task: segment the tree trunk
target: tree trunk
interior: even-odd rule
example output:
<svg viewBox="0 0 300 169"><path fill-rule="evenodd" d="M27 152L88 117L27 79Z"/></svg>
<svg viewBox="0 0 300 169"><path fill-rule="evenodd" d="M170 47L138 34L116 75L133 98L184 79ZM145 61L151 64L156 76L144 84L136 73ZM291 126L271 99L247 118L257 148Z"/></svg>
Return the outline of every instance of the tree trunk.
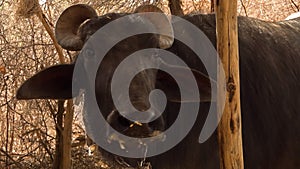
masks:
<svg viewBox="0 0 300 169"><path fill-rule="evenodd" d="M217 49L222 63L224 67L226 79L226 101L223 114L218 128L219 153L220 155L220 169L244 169L243 158L242 135L241 123L240 96L239 69L238 44L237 10L237 0L216 0L215 3L216 18L217 40ZM218 106L218 111L223 111Z"/></svg>
<svg viewBox="0 0 300 169"><path fill-rule="evenodd" d="M215 12L215 0L211 0L211 13Z"/></svg>
<svg viewBox="0 0 300 169"><path fill-rule="evenodd" d="M58 102L58 109L56 117L56 139L55 150L55 154L52 168L55 169L60 169L62 156L63 152L63 132L63 120L64 106L64 102L66 101L60 100Z"/></svg>
<svg viewBox="0 0 300 169"><path fill-rule="evenodd" d="M181 0L169 0L169 4L168 5L170 9L172 15L181 16L183 15L183 11L181 7Z"/></svg>
<svg viewBox="0 0 300 169"><path fill-rule="evenodd" d="M73 103L72 100L68 100L67 102L67 106L66 113L64 120L63 140L63 150L62 169L71 169L71 150L72 132L72 128L73 118L74 112L72 108L73 107Z"/></svg>

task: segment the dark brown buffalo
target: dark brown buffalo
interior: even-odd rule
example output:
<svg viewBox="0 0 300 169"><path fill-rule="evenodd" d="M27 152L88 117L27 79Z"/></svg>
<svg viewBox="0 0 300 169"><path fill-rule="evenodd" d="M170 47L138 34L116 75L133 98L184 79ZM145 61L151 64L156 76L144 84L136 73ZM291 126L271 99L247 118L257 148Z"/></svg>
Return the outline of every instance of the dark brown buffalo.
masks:
<svg viewBox="0 0 300 169"><path fill-rule="evenodd" d="M241 99L243 134L243 144L245 168L254 169L298 169L300 165L300 42L300 18L279 22L267 22L252 18L238 16L239 36ZM99 68L95 84L98 104L104 116L113 127L127 135L137 137L147 137L153 135L157 131L162 131L171 126L175 119L180 105L178 97L178 89L174 80L162 72L151 70L142 72L133 80L130 90L132 103L140 110L145 110L149 107L148 96L149 92L155 88L160 88L166 91L169 100L163 115L152 123L129 127L133 123L122 117L115 109L110 92L110 85L112 72L125 57L135 51L146 48L164 48L180 57L194 70L194 74L197 79L198 86L200 86L201 102L200 110L195 125L187 136L177 145L172 149L162 154L147 159L154 169L219 169L218 143L215 132L204 144L198 143L198 138L207 115L209 105L215 103L206 101L210 96L210 83L205 75L206 71L198 57L184 44L176 40L151 34L143 34L143 35L131 37L120 42L109 51ZM75 11L68 10L63 13L69 17L59 19L56 29L57 38L62 47L69 50L80 50L89 37L102 26L127 14L109 14L102 16L97 16L93 9L85 5L78 5L73 7ZM62 99L71 98L71 87L74 64L66 64L51 67L40 72L25 82L18 91L17 99ZM204 32L214 45L216 44L215 29L215 15L185 15L183 18L191 22ZM139 159L125 159L132 165L136 165ZM159 22L149 18L149 23L154 25ZM109 157L114 156L102 150L103 154ZM142 64L147 64L147 60L143 60ZM188 101L181 104L189 104ZM144 11L139 8L138 12ZM194 36L187 33L187 36Z"/></svg>

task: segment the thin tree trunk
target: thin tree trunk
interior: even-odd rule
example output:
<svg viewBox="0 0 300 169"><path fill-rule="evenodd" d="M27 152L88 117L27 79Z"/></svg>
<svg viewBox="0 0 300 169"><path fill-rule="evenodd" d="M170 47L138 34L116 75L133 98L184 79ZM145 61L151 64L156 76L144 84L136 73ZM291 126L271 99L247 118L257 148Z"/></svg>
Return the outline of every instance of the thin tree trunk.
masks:
<svg viewBox="0 0 300 169"><path fill-rule="evenodd" d="M224 67L226 79L226 101L223 114L218 128L218 134L220 161L220 169L244 169L243 157L242 136L242 125L240 103L240 94L239 71L238 43L237 11L237 0L216 0L215 3L216 16L217 38L217 49L222 63ZM219 106L217 111L222 111Z"/></svg>
<svg viewBox="0 0 300 169"><path fill-rule="evenodd" d="M63 140L63 165L62 169L71 169L71 148L72 128L73 118L74 112L72 108L73 108L73 104L72 100L68 100L67 102L67 106L66 113L64 120Z"/></svg>
<svg viewBox="0 0 300 169"><path fill-rule="evenodd" d="M66 101L60 100L58 102L58 109L56 117L56 138L55 151L55 155L53 164L52 168L55 169L63 168L62 167L61 162L63 154L63 135L63 120L64 106L64 102Z"/></svg>
<svg viewBox="0 0 300 169"><path fill-rule="evenodd" d="M215 12L215 0L211 0L211 13Z"/></svg>
<svg viewBox="0 0 300 169"><path fill-rule="evenodd" d="M41 8L39 8L37 15L37 16L43 25L50 37L53 42L55 48L58 54L60 62L63 63L65 63L63 54L62 49L59 45L52 30L47 22L44 17L44 15Z"/></svg>
<svg viewBox="0 0 300 169"><path fill-rule="evenodd" d="M172 15L181 16L184 14L182 9L181 6L182 5L181 0L169 0L169 4L168 5L170 9Z"/></svg>

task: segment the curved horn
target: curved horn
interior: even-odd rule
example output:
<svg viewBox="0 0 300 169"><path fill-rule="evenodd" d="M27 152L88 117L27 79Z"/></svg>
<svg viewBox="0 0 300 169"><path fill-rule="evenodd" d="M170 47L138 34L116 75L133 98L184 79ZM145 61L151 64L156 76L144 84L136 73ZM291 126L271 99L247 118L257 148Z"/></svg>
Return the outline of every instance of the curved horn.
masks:
<svg viewBox="0 0 300 169"><path fill-rule="evenodd" d="M153 16L150 15L148 16L147 17L151 23L152 22L158 30L166 35L160 35L159 38L159 44L160 48L165 49L171 47L174 41L174 34L172 25L167 16L163 19L159 18L159 19ZM137 9L136 7L135 13L154 12L164 13L162 10L157 7L153 5L145 5L141 6L140 5ZM167 36L168 35L170 36Z"/></svg>
<svg viewBox="0 0 300 169"><path fill-rule="evenodd" d="M156 12L163 13L163 11L159 8L153 5L144 5L140 6L135 9L135 13L150 12Z"/></svg>
<svg viewBox="0 0 300 169"><path fill-rule="evenodd" d="M77 31L81 24L86 20L97 16L97 14L95 10L91 7L87 5L83 4L79 4L71 6L70 7L63 11L63 13L62 13L57 21L55 28L55 32L56 38L59 44L65 49L75 51L80 50L83 46L84 42L82 40L80 36L78 36Z"/></svg>

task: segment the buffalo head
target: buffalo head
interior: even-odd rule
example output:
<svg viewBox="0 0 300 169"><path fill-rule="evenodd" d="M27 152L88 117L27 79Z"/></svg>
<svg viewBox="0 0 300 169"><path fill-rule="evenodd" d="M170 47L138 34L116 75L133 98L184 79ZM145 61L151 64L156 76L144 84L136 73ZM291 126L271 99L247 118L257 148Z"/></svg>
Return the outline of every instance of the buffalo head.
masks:
<svg viewBox="0 0 300 169"><path fill-rule="evenodd" d="M157 88L164 91L168 102L198 102L210 100L210 79L204 74L196 70L192 70L197 83L200 89L201 98L181 100L177 85L173 78L166 73L157 69L146 69L139 72L132 80L129 87L129 100L120 102L121 106L126 108L128 103L132 104L137 110L144 113L143 119L134 121L126 117L134 114L137 112L124 112L120 113L114 104L111 92L111 85L113 73L126 57L131 54L142 49L155 48L166 49L172 46L174 39L170 36L146 33L129 37L120 41L111 48L106 54L98 68L95 81L95 91L96 99L103 116L111 127L125 135L139 138L150 137L162 132L172 125L164 119L172 113L165 110L162 115L152 104L160 100L155 100L149 101L149 96L152 91ZM118 14L112 13L101 16L97 16L96 11L88 5L79 4L69 7L62 13L57 22L55 32L57 40L62 47L67 50L77 51L82 49L85 44L93 34L107 24L129 14ZM17 95L17 99L68 99L73 98L72 91L72 83L76 83L73 77L75 63L71 64L62 64L53 66L41 71L26 81L18 90ZM162 59L158 59L150 56L145 58L141 56L129 65L128 70L122 70L129 74L132 69L142 69L151 63L156 62L162 66L167 67L184 79L189 84L189 79L185 77L185 68L178 66L170 65ZM172 27L167 17L163 19L157 19L154 17L145 15L143 19L136 17L132 17L128 24L141 23L152 29L156 29L170 35L172 32ZM150 5L138 7L135 12L143 13L146 12L162 12L159 8ZM107 137L108 142L116 141L112 134L100 136ZM82 65L84 72L82 72L83 77L88 75L87 65ZM121 31L127 27L113 27L114 31ZM89 62L89 58L82 58L85 62ZM116 97L123 99L121 94ZM92 90L87 88L81 88L84 90ZM86 103L86 110L89 110ZM187 91L191 93L195 91ZM124 84L117 84L121 86Z"/></svg>

